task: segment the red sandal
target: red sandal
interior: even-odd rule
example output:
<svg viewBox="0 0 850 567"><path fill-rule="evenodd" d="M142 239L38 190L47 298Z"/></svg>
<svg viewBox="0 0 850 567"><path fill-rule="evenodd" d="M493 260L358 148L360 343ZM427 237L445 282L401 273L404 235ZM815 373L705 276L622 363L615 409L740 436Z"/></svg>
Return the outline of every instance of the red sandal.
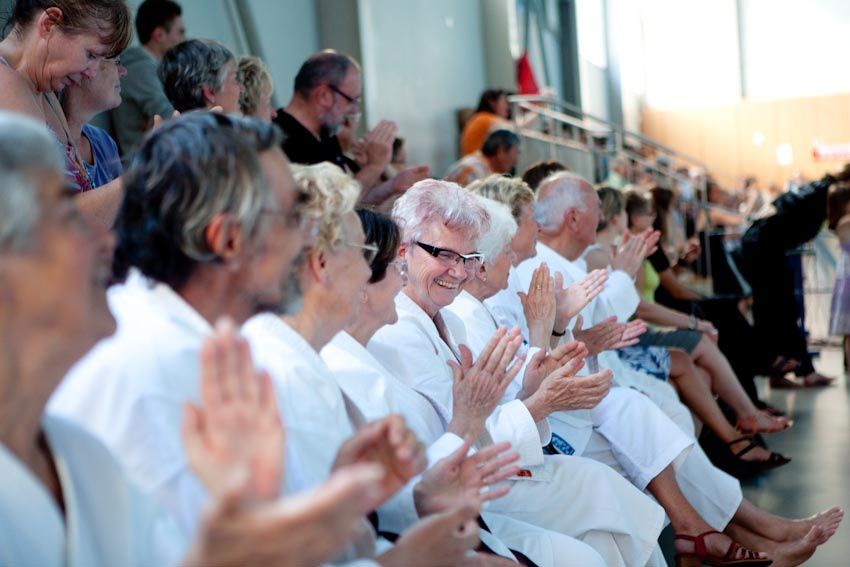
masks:
<svg viewBox="0 0 850 567"><path fill-rule="evenodd" d="M705 544L705 537L723 533L711 530L695 536L681 535L676 535L674 539L693 542L695 551L691 553L677 553L675 557L675 567L699 567L704 564L714 567L739 566L744 567L765 567L772 564L772 559L760 558L759 554L732 541L723 557L709 553Z"/></svg>

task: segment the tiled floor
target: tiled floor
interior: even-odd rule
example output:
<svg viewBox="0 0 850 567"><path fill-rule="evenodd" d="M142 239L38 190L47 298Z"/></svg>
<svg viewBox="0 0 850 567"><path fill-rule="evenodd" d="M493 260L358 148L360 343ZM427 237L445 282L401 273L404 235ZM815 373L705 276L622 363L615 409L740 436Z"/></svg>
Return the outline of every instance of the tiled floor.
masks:
<svg viewBox="0 0 850 567"><path fill-rule="evenodd" d="M744 496L766 510L787 517L803 517L837 504L850 511L850 384L843 372L840 350L834 348L824 349L814 365L824 374L840 377L836 386L814 390L771 390L763 379L759 383L763 399L787 412L796 422L790 431L770 436L766 439L771 449L792 457L792 463L744 484ZM806 565L814 567L850 567L850 528L845 521L834 537L820 549ZM666 531L661 543L666 553L669 549L670 535Z"/></svg>

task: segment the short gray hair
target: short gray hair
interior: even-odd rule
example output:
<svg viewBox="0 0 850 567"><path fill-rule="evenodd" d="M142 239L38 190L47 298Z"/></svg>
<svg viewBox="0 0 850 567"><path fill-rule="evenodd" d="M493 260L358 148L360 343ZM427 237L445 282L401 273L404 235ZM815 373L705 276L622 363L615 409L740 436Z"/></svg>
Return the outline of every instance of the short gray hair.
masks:
<svg viewBox="0 0 850 567"><path fill-rule="evenodd" d="M588 195L594 193L592 184L582 177L574 173L562 171L553 174L544 179L539 185L537 193L537 201L535 205L535 217L542 230L553 230L559 228L563 219L564 214L571 209L588 210Z"/></svg>
<svg viewBox="0 0 850 567"><path fill-rule="evenodd" d="M303 97L308 97L312 91L320 85L326 83L338 88L343 81L348 71L352 67L359 71L359 66L353 58L345 54L332 49L326 49L310 56L300 68L294 80L294 92Z"/></svg>
<svg viewBox="0 0 850 567"><path fill-rule="evenodd" d="M182 112L205 107L203 87L207 86L218 92L223 86L228 63L235 62L234 54L225 46L218 41L193 39L182 42L165 53L160 64L157 72L165 93L175 110Z"/></svg>
<svg viewBox="0 0 850 567"><path fill-rule="evenodd" d="M0 111L0 177L2 184L0 191L0 253L24 251L32 243L41 212L40 191L37 174L50 172L64 176L64 159L55 141L43 123L22 115Z"/></svg>
<svg viewBox="0 0 850 567"><path fill-rule="evenodd" d="M514 219L510 210L507 206L497 201L475 194L476 199L487 212L490 218L490 224L488 229L483 231L479 240L478 250L483 256L484 264L492 264L511 242L518 229L517 223Z"/></svg>
<svg viewBox="0 0 850 567"><path fill-rule="evenodd" d="M199 264L210 264L220 260L206 242L205 231L217 214L227 213L233 216L248 240L265 226L259 221L262 208L270 206L272 197L259 160L260 153L278 148L282 138L277 126L255 119L234 117L208 111L195 111L168 121L150 134L135 154L124 176L125 196L115 224L118 238L113 272L117 279L122 280L133 266L149 277L177 289L185 283Z"/></svg>
<svg viewBox="0 0 850 567"><path fill-rule="evenodd" d="M441 223L451 230L459 230L465 232L468 238L477 245L482 233L488 229L490 221L488 213L479 203L474 196L455 183L442 180L426 179L416 183L397 200L392 209L392 217L401 227L403 242L410 243L420 240L428 227Z"/></svg>

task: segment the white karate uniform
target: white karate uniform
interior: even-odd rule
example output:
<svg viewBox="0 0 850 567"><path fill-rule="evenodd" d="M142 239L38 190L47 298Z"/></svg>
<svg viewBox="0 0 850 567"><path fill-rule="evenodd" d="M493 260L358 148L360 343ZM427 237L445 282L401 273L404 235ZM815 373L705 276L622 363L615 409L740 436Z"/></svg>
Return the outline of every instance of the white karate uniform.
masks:
<svg viewBox="0 0 850 567"><path fill-rule="evenodd" d="M490 511L580 539L595 549L605 560L607 565L645 565L657 547L656 541L664 522L663 510L608 467L591 460L557 455L547 455L544 459L539 444L544 441L538 437L536 448L541 452L535 461L526 455L523 474L513 479L510 495L491 503ZM456 359L452 348L442 340L432 319L402 292L395 298L399 321L378 331L369 343L368 350L395 377L424 395L434 406L444 423L450 422L452 409L452 373L446 361ZM516 400L512 404L521 405L526 415L516 409L512 415L517 418L513 430L508 420L494 427L492 416L486 427L493 442L508 441L516 446L517 440L530 446L531 418L521 401Z"/></svg>
<svg viewBox="0 0 850 567"><path fill-rule="evenodd" d="M3 479L0 489L0 566L41 565L79 567L120 565L124 566L177 565L186 551L186 542L180 535L172 518L160 509L152 499L143 495L128 479L107 449L96 439L72 423L60 418L45 416L42 426L55 461L65 505L65 517L44 485L4 446L0 444L0 475Z"/></svg>
<svg viewBox="0 0 850 567"><path fill-rule="evenodd" d="M640 489L645 490L649 482L670 464L677 469L694 444L694 439L686 436L648 398L630 389L615 387L597 406L589 410L559 411L548 416L551 429L569 443L578 455L598 460L620 471ZM496 320L483 303L464 290L454 302L443 310L445 322L454 337L464 333L473 356L477 357L497 328ZM518 375L514 381L514 390L521 388L523 376Z"/></svg>
<svg viewBox="0 0 850 567"><path fill-rule="evenodd" d="M151 494L179 520L181 532L188 538L195 534L208 494L188 465L181 440L182 407L185 402L199 402L199 355L203 339L212 332L211 325L188 303L166 284L152 282L134 270L125 283L111 288L108 293L110 308L118 323L116 335L102 341L71 370L49 402L49 413L66 416L81 425L109 447L132 479L147 493ZM316 486L323 479L304 473L301 459L287 459L284 494L291 488ZM370 559L361 559L349 565L376 566ZM340 563L353 560L349 548ZM313 454L304 456L304 461L312 463Z"/></svg>
<svg viewBox="0 0 850 567"><path fill-rule="evenodd" d="M443 422L434 407L420 394L390 375L363 345L343 331L321 350L321 356L336 378L339 385L349 400L354 403L368 420L378 420L392 413L403 415L408 426L427 446L429 466L453 453L462 445L463 440L446 430ZM605 564L600 555L589 546L572 538L496 514L483 512L482 516L490 530L511 548L520 551L540 566L553 565L584 567ZM381 513L381 524L395 525L392 519Z"/></svg>
<svg viewBox="0 0 850 567"><path fill-rule="evenodd" d="M743 500L743 494L738 480L718 469L712 464L697 442L675 471L680 489L691 504L714 529L722 531L734 515ZM597 356L599 368L612 368L616 386L633 389L646 395L692 440L695 434L692 415L669 384L645 374L623 363L614 351L604 351ZM585 327L591 326L615 315L621 321L629 320L640 301L631 278L621 271L611 271L603 292L589 303L582 312ZM551 273L560 272L564 278L564 286L568 286L587 275L584 260L571 262L544 244L538 242L536 256L520 264L516 270L515 286L530 285L532 273L541 263L546 262ZM518 311L506 289L484 302L489 306L495 304L499 306L495 312L496 318L504 316L506 321L524 318L520 303ZM594 442L590 447L595 453L600 447ZM604 459L605 451L598 454Z"/></svg>

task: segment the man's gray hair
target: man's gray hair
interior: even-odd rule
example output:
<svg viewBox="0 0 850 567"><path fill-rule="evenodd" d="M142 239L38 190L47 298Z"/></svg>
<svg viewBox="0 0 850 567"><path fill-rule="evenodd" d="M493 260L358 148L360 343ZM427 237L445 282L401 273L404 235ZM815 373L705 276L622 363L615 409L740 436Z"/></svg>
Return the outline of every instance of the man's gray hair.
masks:
<svg viewBox="0 0 850 567"><path fill-rule="evenodd" d="M207 86L217 93L223 86L228 63L235 62L234 54L225 46L218 41L193 39L182 42L165 53L158 69L158 76L163 85L165 94L175 109L182 112L205 107L206 103L202 87Z"/></svg>
<svg viewBox="0 0 850 567"><path fill-rule="evenodd" d="M41 211L39 174L53 173L64 176L64 160L55 140L47 130L44 124L31 118L0 110L0 177L2 184L0 191L0 253L23 251L33 242Z"/></svg>
<svg viewBox="0 0 850 567"><path fill-rule="evenodd" d="M113 272L117 279L122 280L133 266L149 277L178 289L188 280L197 265L214 263L221 260L209 246L206 237L206 229L218 214L229 214L239 224L249 243L265 225L260 218L262 210L271 206L272 197L259 160L261 152L280 149L281 133L274 125L256 119L240 118L207 111L195 111L168 121L150 134L135 154L124 176L125 196L115 224L118 238Z"/></svg>
<svg viewBox="0 0 850 567"><path fill-rule="evenodd" d="M392 216L401 229L403 242L410 243L421 240L423 235L431 226L443 225L450 230L462 231L477 247L481 234L489 228L490 219L488 214L474 196L455 183L442 180L426 179L416 183L397 200L392 209Z"/></svg>
<svg viewBox="0 0 850 567"><path fill-rule="evenodd" d="M565 213L572 209L585 210L589 207L588 195L593 192L592 184L582 177L574 173L561 171L547 177L539 184L535 209L535 217L542 230L554 230L560 227Z"/></svg>
<svg viewBox="0 0 850 567"><path fill-rule="evenodd" d="M518 229L518 225L514 219L510 209L505 205L497 201L478 195L474 195L478 201L487 212L490 218L490 225L488 229L482 232L479 241L478 250L483 256L484 264L492 264L511 242Z"/></svg>

